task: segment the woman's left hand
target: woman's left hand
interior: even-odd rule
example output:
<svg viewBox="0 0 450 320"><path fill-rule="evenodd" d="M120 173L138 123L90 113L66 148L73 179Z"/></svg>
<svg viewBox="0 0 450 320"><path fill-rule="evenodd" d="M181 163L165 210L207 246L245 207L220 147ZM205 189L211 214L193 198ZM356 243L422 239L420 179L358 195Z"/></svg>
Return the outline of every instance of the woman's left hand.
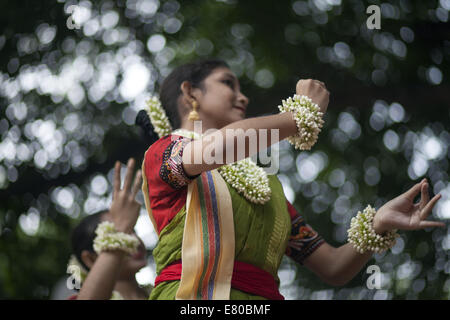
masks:
<svg viewBox="0 0 450 320"><path fill-rule="evenodd" d="M436 195L430 201L428 191L428 183L426 179L423 180L404 193L383 205L377 212L374 218L373 223L374 230L378 234L382 234L387 231L395 229L406 230L416 230L431 227L445 227L445 223L434 221L426 221L437 201L441 198L440 194ZM414 199L419 192L421 192L421 201L415 204Z"/></svg>

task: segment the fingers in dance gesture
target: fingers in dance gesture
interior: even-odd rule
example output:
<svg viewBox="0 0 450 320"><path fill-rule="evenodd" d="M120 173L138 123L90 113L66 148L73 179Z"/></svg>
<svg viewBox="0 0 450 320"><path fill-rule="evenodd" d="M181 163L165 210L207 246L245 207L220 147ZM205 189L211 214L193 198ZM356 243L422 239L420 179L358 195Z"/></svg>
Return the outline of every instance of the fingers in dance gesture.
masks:
<svg viewBox="0 0 450 320"><path fill-rule="evenodd" d="M430 221L426 220L436 203L442 196L439 194L430 199L428 191L429 185L426 179L423 179L422 181L414 186L404 193L388 202L381 207L375 215L373 225L376 233L381 234L387 231L395 229L404 230L414 230L423 229L429 227L445 227L444 222ZM419 193L421 191L421 199L419 203L414 203L414 199Z"/></svg>
<svg viewBox="0 0 450 320"><path fill-rule="evenodd" d="M125 176L123 188L121 190L121 180L120 171L121 165L119 161L116 162L114 170L113 199L110 210L110 213L117 230L128 233L132 233L135 225L139 216L141 205L136 199L136 195L140 189L142 181L142 175L140 169L136 174L133 183L133 175L135 164L135 159L128 159L126 176Z"/></svg>

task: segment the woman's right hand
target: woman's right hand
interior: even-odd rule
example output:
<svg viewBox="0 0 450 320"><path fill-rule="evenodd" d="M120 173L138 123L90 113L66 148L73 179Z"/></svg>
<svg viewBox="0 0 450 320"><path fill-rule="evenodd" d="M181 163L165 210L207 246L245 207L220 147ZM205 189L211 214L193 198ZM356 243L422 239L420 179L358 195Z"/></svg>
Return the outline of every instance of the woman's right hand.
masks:
<svg viewBox="0 0 450 320"><path fill-rule="evenodd" d="M322 113L326 114L325 113L327 109L329 101L329 92L326 88L324 83L320 81L311 79L302 79L297 82L296 89L296 95L304 95L309 97L312 101L318 105Z"/></svg>
<svg viewBox="0 0 450 320"><path fill-rule="evenodd" d="M132 184L132 178L135 164L135 160L131 158L128 161L127 166L127 170L124 182L123 189L120 189L121 182L120 171L121 165L119 161L116 162L114 170L114 181L113 200L109 212L117 230L123 232L132 233L135 225L139 216L141 205L135 198L141 186L142 180L142 175L140 170L136 173L133 185Z"/></svg>

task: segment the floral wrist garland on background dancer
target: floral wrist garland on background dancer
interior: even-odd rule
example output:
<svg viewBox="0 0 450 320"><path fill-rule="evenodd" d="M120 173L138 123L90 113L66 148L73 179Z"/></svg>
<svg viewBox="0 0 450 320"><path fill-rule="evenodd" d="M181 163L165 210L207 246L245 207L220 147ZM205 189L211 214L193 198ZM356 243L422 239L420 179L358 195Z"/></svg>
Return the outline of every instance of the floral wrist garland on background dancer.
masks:
<svg viewBox="0 0 450 320"><path fill-rule="evenodd" d="M368 205L361 214L360 210L357 215L351 219L351 225L347 232L348 232L348 242L354 246L355 250L361 253L372 251L380 253L394 246L398 235L396 230L387 231L383 236L376 233L373 227L373 220L376 213L375 209Z"/></svg>
<svg viewBox="0 0 450 320"><path fill-rule="evenodd" d="M322 118L323 114L320 110L319 106L311 100L308 96L300 95L294 95L293 97L286 100L282 100L282 105L278 106L280 112L292 112L298 129L298 133L287 138L288 142L292 144L296 149L305 150L310 150L312 146L316 143L320 132L324 122Z"/></svg>
<svg viewBox="0 0 450 320"><path fill-rule="evenodd" d="M105 221L100 223L95 231L97 235L93 243L93 247L94 251L98 254L103 251L120 250L130 254L133 254L137 252L137 249L140 243L137 237L133 235L117 231L113 223L109 221Z"/></svg>

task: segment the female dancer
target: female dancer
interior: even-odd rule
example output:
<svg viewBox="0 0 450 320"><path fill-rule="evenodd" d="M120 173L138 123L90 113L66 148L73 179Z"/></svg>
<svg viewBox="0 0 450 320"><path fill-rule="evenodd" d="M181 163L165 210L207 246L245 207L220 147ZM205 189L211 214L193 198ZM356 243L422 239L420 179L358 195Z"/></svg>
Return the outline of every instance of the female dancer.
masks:
<svg viewBox="0 0 450 320"><path fill-rule="evenodd" d="M426 180L414 185L411 189L383 205L376 213L370 206L356 217L349 231L349 243L336 248L330 245L307 224L303 218L285 198L281 184L275 175L269 175L247 158L279 141L267 132L277 132L279 140L286 139L297 147L308 149L313 143L322 121L320 116L326 112L330 94L322 82L310 79L297 82L295 98L284 101L279 114L244 119L249 99L241 93L238 80L225 62L218 60L206 60L177 67L163 82L160 92L161 106L156 99L150 100L148 112L141 111L136 120L148 133L153 143L146 152L142 167L144 196L148 212L159 237L159 242L153 253L157 267L157 277L150 299L284 299L278 290L279 282L277 272L284 253L310 269L325 282L332 285L344 285L356 275L376 251L386 250L395 243L396 229L412 230L445 225L439 222L425 221L440 195L429 200ZM422 195L420 203L414 204L413 199L420 191ZM251 139L245 132L256 133L256 139L250 144ZM208 129L218 129L208 134Z"/></svg>
<svg viewBox="0 0 450 320"><path fill-rule="evenodd" d="M137 250L132 254L127 254L123 248L103 248L103 250L93 250L99 238L96 231L103 222L112 222L117 232L127 235L134 234L134 229L141 206L135 199L142 180L140 170L136 175L132 187L132 177L135 164L135 159L129 159L127 167L127 171L122 190L120 187L121 183L120 174L120 162L116 162L114 174L114 187L113 200L109 211L104 211L85 217L73 231L72 235L73 257L70 272L88 273L82 275L83 281L79 293L68 298L70 299L87 300L127 299L125 300L148 299L149 295L149 290L138 285L135 276L138 271L147 265L146 252L142 240L138 238Z"/></svg>

